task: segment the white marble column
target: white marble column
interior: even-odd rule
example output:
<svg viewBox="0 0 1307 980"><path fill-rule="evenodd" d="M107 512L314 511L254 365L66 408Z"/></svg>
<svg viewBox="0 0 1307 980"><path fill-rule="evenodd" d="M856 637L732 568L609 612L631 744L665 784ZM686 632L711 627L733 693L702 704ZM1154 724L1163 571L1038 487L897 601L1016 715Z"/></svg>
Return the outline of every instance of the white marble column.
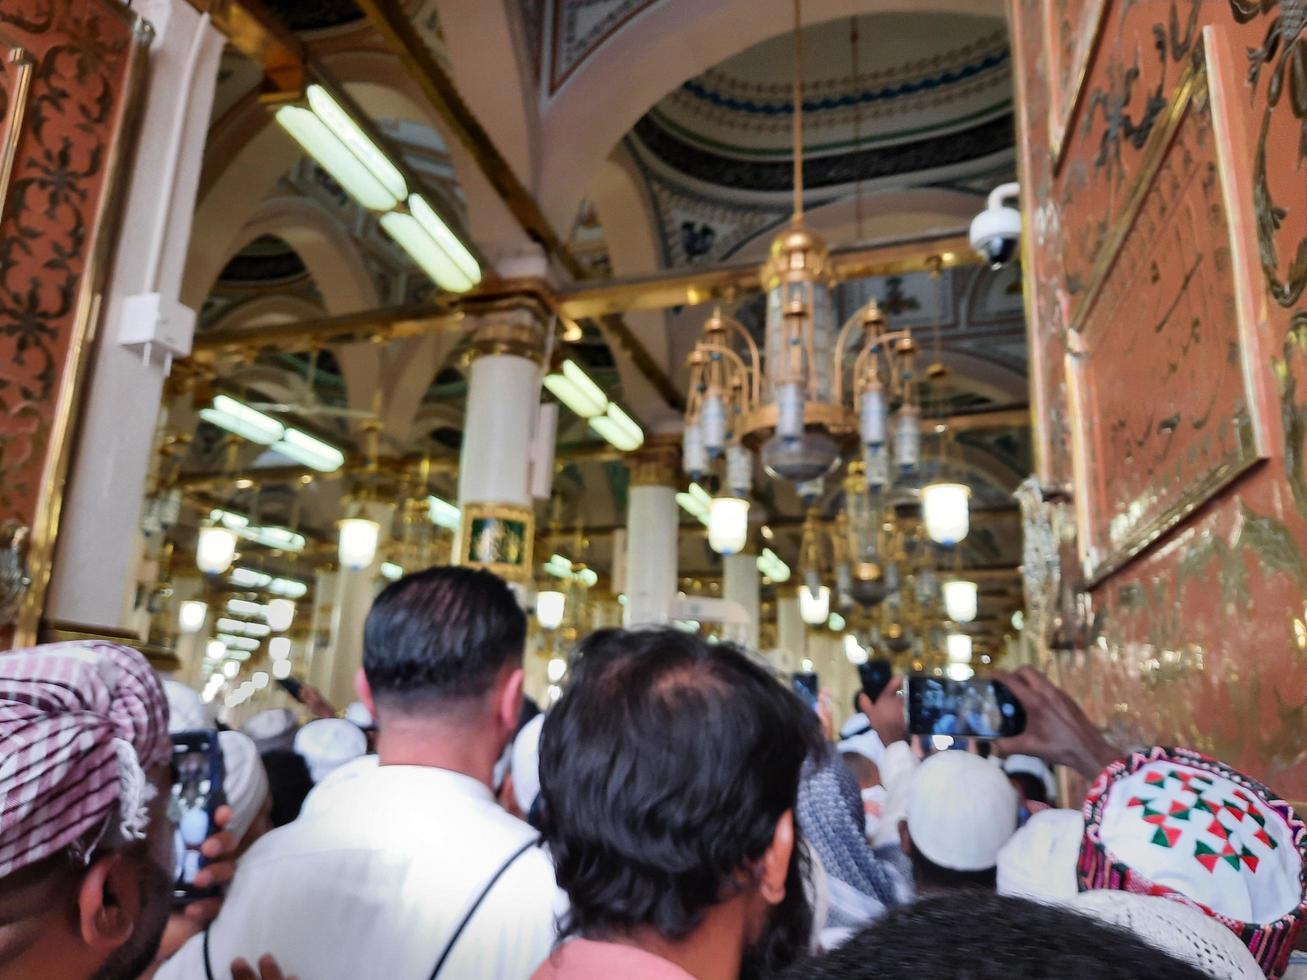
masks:
<svg viewBox="0 0 1307 980"><path fill-rule="evenodd" d="M296 664L294 672L297 677L324 692L330 685L332 661L331 654L331 631L337 592L337 568L334 565L316 570L309 633L305 646L304 659Z"/></svg>
<svg viewBox="0 0 1307 980"><path fill-rule="evenodd" d="M165 309L177 303L224 38L186 0L137 0L132 8L155 27L142 118L112 270L103 304L105 312L93 352L75 456L71 460L45 617L106 628L125 628L140 555L140 516L164 382L168 372L165 360L118 344L127 299L144 294L158 294Z"/></svg>
<svg viewBox="0 0 1307 980"><path fill-rule="evenodd" d="M320 674L327 683L323 691L329 701L340 710L357 698L355 680L358 669L362 664L364 624L375 597L384 583L379 570L394 518L394 504L369 501L360 505L359 515L378 522L380 533L376 552L370 565L361 569L339 568L335 575L335 592L330 622L331 632L329 675L326 665Z"/></svg>
<svg viewBox="0 0 1307 980"><path fill-rule="evenodd" d="M679 449L675 444L651 444L632 463L628 497L625 580L627 597L625 620L627 627L669 622L677 590L679 512L675 498L679 461Z"/></svg>
<svg viewBox="0 0 1307 980"><path fill-rule="evenodd" d="M793 592L777 597L777 667L787 673L801 670L802 663L807 654L807 645L806 626L801 617L797 594Z"/></svg>
<svg viewBox="0 0 1307 980"><path fill-rule="evenodd" d="M745 610L751 620L746 626L732 629L732 639L752 650L757 650L759 643L760 601L761 577L757 567L757 556L748 552L726 556L723 560L723 598L739 603Z"/></svg>

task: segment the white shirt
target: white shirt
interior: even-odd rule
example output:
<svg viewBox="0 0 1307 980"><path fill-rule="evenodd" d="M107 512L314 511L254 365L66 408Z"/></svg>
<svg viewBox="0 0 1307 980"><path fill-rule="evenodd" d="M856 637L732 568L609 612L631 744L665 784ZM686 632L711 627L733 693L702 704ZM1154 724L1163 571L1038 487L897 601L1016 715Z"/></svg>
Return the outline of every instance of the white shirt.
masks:
<svg viewBox="0 0 1307 980"><path fill-rule="evenodd" d="M487 787L472 778L446 770L414 766L380 766L370 757L339 768L310 793L298 820L261 838L241 859L233 885L209 933L210 959L215 977L229 977L229 963L238 956L252 963L267 952L275 956L284 973L312 980L367 978L427 980L459 921L494 873L535 831L500 808ZM525 980L549 954L556 939L555 917L567 908L546 852L534 847L519 857L494 885L461 934L441 973L443 979ZM192 939L156 973L158 978L204 980L203 934Z"/></svg>
<svg viewBox="0 0 1307 980"><path fill-rule="evenodd" d="M872 843L876 847L899 843L899 821L906 820L913 778L919 764L908 742L899 740L886 746L884 755L879 767L881 782L886 791L886 798L879 827Z"/></svg>

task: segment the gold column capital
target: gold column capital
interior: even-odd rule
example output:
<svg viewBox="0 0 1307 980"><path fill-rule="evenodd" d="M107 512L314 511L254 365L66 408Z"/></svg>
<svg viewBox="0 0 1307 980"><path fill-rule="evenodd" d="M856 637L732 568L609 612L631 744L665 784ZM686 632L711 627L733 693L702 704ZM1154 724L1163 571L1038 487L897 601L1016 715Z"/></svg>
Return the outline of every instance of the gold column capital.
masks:
<svg viewBox="0 0 1307 980"><path fill-rule="evenodd" d="M546 347L549 313L543 304L528 296L519 296L503 303L495 303L468 313L473 326L471 341L464 355L464 363L469 364L480 356L509 355L523 357L539 364L543 362Z"/></svg>
<svg viewBox="0 0 1307 980"><path fill-rule="evenodd" d="M661 486L677 488L680 483L680 468L681 456L679 440L674 438L654 438L645 443L643 447L629 457L630 486Z"/></svg>

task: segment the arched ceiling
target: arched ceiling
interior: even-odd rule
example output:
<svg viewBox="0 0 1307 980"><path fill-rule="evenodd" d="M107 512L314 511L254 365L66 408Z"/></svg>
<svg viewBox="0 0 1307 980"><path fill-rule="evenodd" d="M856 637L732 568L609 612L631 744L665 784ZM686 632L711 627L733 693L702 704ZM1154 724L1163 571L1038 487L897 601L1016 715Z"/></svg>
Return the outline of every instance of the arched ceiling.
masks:
<svg viewBox="0 0 1307 980"><path fill-rule="evenodd" d="M761 258L773 233L790 216L790 4L783 0L401 0L402 7L491 140L588 274L595 280ZM1002 0L805 0L805 195L809 222L833 247L966 225L990 187L1013 176L1012 94ZM317 309L327 314L422 301L432 288L377 227L280 133L257 102L260 70L233 52L222 63L193 248L201 253L190 288L207 294L200 328L274 324ZM490 259L529 242L467 147L452 136L405 67L351 0L264 0L274 17L297 34L318 65L358 101L421 177L445 196ZM837 300L844 316L875 295L897 326L913 326L927 356L950 369L931 394L941 412L1024 403L1026 361L1019 275L974 267L842 283ZM265 355L230 376L269 397L329 410L308 416L341 443L360 448L354 414L371 406L367 388L404 386L408 419L386 420L387 451L457 451L466 385L456 366L454 337L415 357L401 347L360 344L308 355ZM1030 467L1028 432L1010 425L959 436L960 459L984 507L1008 508L1010 490ZM635 410L650 432L678 421L622 350L589 329L571 352L599 383ZM563 462L557 481L572 513L608 527L623 522L627 473L620 462ZM626 313L627 326L683 391L683 360L709 310L696 308ZM776 549L793 559L802 509L789 486L760 486L760 504L778 523ZM685 535L680 556L686 574L712 574L719 563L701 538ZM559 446L587 445L595 439L586 425L563 411ZM989 528L986 562L1016 562L1014 540ZM336 490L306 504L306 522L330 528ZM199 469L214 468L210 439L192 461ZM602 569L610 545L601 536L589 556ZM350 254L338 267L324 259L332 250ZM337 294L348 266L351 300ZM746 322L756 300L735 303Z"/></svg>

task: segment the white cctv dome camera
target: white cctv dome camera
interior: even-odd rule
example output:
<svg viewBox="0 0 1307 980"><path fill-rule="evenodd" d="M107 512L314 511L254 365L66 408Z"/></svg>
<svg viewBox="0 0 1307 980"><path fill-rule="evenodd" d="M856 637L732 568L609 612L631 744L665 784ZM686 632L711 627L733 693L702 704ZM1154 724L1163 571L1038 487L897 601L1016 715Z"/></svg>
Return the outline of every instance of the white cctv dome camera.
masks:
<svg viewBox="0 0 1307 980"><path fill-rule="evenodd" d="M1021 216L1018 210L1003 203L1005 199L1015 199L1019 192L1019 184L1013 182L1000 185L990 193L985 210L978 214L971 223L969 235L971 246L989 262L992 268L997 269L1011 261L1018 251L1021 231Z"/></svg>

